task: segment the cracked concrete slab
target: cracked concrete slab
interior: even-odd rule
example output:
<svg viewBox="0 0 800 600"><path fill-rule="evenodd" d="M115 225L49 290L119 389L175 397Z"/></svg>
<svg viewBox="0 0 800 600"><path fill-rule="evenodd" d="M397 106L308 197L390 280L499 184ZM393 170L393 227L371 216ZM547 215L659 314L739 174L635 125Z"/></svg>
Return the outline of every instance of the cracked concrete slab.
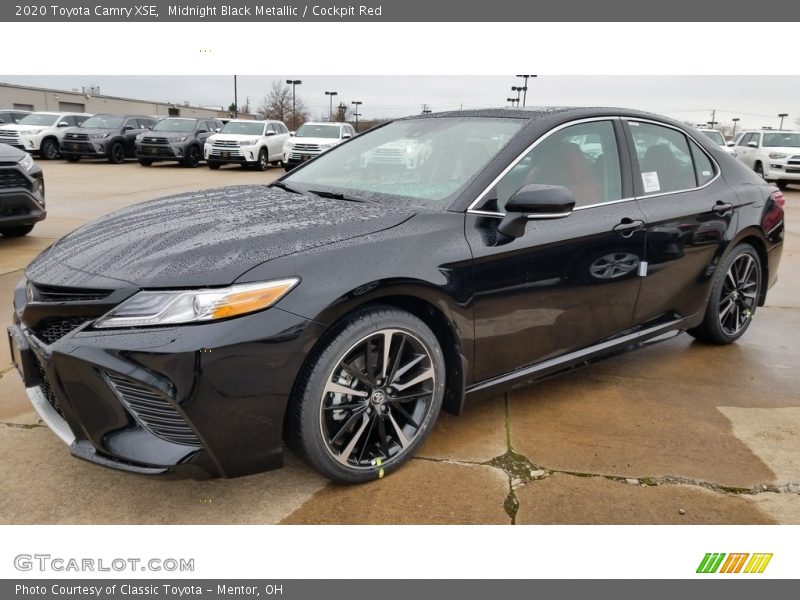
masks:
<svg viewBox="0 0 800 600"><path fill-rule="evenodd" d="M415 459L384 479L356 486L328 485L281 522L288 524L508 524L510 520L503 507L508 491L508 478L502 471L485 466Z"/></svg>
<svg viewBox="0 0 800 600"><path fill-rule="evenodd" d="M742 497L722 494L697 487L676 485L654 486L633 485L600 477L582 477L560 474L526 485L515 492L519 505L516 524L774 524L775 520L766 515L750 502Z"/></svg>

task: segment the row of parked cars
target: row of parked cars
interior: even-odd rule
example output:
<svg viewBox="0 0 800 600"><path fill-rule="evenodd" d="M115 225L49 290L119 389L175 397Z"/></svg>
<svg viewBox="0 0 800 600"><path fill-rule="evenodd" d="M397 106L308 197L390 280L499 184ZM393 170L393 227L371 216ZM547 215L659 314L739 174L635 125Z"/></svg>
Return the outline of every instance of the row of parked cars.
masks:
<svg viewBox="0 0 800 600"><path fill-rule="evenodd" d="M25 114L21 111L0 111L0 141L45 159L54 159L59 156L73 163L85 158L103 158L118 164L134 157L144 167L159 161L174 161L188 167L198 167L203 160L212 170L231 163L266 170L269 165L283 164L287 171L355 135L355 130L349 123L307 123L292 133L282 121L170 117L159 119L150 116L132 115L41 112Z"/></svg>
<svg viewBox="0 0 800 600"><path fill-rule="evenodd" d="M725 139L721 132L711 129L700 130L729 153L757 173L768 182L773 183L783 190L791 183L800 183L800 132L794 131L767 129L742 131L729 140Z"/></svg>

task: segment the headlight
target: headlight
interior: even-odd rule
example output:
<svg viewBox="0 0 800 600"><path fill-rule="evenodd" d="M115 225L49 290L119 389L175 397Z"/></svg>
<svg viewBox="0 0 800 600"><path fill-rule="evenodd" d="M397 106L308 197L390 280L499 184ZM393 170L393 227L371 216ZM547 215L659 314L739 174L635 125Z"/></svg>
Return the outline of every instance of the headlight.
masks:
<svg viewBox="0 0 800 600"><path fill-rule="evenodd" d="M241 146L252 146L258 144L259 140L258 138L253 138L255 139L244 140L239 142L240 147Z"/></svg>
<svg viewBox="0 0 800 600"><path fill-rule="evenodd" d="M337 145L336 143L329 143L327 144L320 144L320 149L324 151L329 149Z"/></svg>
<svg viewBox="0 0 800 600"><path fill-rule="evenodd" d="M21 130L23 131L19 131L20 135L36 135L40 133L42 131L38 130Z"/></svg>
<svg viewBox="0 0 800 600"><path fill-rule="evenodd" d="M784 159L788 157L788 154L784 153L770 153L769 156L770 159Z"/></svg>
<svg viewBox="0 0 800 600"><path fill-rule="evenodd" d="M142 134L138 134L135 138L135 142L137 143L141 143L144 137L144 136L143 132Z"/></svg>
<svg viewBox="0 0 800 600"><path fill-rule="evenodd" d="M30 154L26 154L26 156L18 163L25 171L30 172L34 168L35 164L34 160Z"/></svg>
<svg viewBox="0 0 800 600"><path fill-rule="evenodd" d="M101 139L106 138L111 134L107 133L97 133L95 134L89 134L89 139Z"/></svg>
<svg viewBox="0 0 800 600"><path fill-rule="evenodd" d="M188 138L188 136L182 136L184 137L174 138L170 139L169 142L172 143L181 143L187 140Z"/></svg>
<svg viewBox="0 0 800 600"><path fill-rule="evenodd" d="M269 282L235 285L225 288L193 290L165 291L143 291L136 294L103 316L95 323L95 327L102 328L156 326L192 323L222 319L248 314L268 308L273 305L299 283L299 278L288 278Z"/></svg>

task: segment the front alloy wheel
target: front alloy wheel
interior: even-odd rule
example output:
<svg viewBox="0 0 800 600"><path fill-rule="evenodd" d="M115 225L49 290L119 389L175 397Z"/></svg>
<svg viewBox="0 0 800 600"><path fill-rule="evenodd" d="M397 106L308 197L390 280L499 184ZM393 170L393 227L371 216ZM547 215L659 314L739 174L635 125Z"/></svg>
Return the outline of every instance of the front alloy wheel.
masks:
<svg viewBox="0 0 800 600"><path fill-rule="evenodd" d="M294 401L289 414L289 443L316 468L333 480L344 483L362 482L382 477L411 457L430 431L440 409L444 391L444 359L437 339L428 327L413 315L391 308L373 308L348 318L339 334L334 337L320 354L302 382L301 396Z"/></svg>

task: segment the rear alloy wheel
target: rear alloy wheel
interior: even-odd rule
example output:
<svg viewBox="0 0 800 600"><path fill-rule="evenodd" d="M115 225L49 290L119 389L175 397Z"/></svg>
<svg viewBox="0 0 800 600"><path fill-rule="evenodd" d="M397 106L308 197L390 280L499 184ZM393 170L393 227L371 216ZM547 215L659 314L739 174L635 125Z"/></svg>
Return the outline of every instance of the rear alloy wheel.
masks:
<svg viewBox="0 0 800 600"><path fill-rule="evenodd" d="M25 226L9 227L0 229L0 235L7 237L22 237L30 233L33 229L35 225L27 225Z"/></svg>
<svg viewBox="0 0 800 600"><path fill-rule="evenodd" d="M269 161L268 152L266 148L262 148L259 153L257 167L258 171L266 171L269 165Z"/></svg>
<svg viewBox="0 0 800 600"><path fill-rule="evenodd" d="M701 325L688 332L700 340L718 344L732 343L741 337L749 326L758 305L762 278L762 267L760 257L754 248L748 244L740 244L730 254L717 271L705 317Z"/></svg>
<svg viewBox="0 0 800 600"><path fill-rule="evenodd" d="M40 157L46 160L55 160L58 156L58 145L55 139L46 139L42 141L39 152Z"/></svg>
<svg viewBox="0 0 800 600"><path fill-rule="evenodd" d="M445 368L443 354L435 335L421 320L406 312L391 308L372 308L349 317L343 327L304 371L298 395L290 408L287 440L313 466L332 480L343 483L355 483L381 478L412 457L432 428L440 410L444 391Z"/></svg>
<svg viewBox="0 0 800 600"><path fill-rule="evenodd" d="M126 155L124 145L118 142L114 143L110 150L109 155L109 159L111 163L117 164L121 164L125 161Z"/></svg>
<svg viewBox="0 0 800 600"><path fill-rule="evenodd" d="M763 166L760 162L756 162L754 166L754 170L756 174L763 178L764 178L764 173Z"/></svg>

